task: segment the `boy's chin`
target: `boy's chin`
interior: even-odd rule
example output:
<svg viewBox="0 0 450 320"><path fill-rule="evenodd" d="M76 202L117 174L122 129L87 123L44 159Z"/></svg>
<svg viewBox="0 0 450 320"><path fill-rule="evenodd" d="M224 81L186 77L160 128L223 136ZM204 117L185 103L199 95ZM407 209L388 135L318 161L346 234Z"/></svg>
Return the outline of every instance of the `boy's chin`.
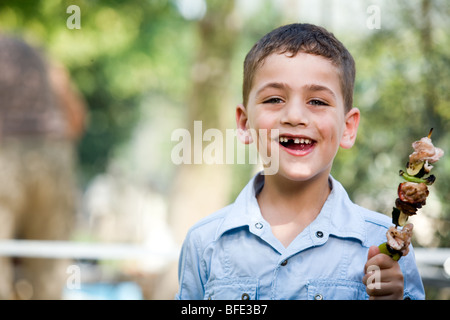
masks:
<svg viewBox="0 0 450 320"><path fill-rule="evenodd" d="M310 167L308 166L292 166L288 168L284 168L280 167L279 170L278 174L286 179L293 181L302 182L310 181L316 177L317 177L318 173Z"/></svg>

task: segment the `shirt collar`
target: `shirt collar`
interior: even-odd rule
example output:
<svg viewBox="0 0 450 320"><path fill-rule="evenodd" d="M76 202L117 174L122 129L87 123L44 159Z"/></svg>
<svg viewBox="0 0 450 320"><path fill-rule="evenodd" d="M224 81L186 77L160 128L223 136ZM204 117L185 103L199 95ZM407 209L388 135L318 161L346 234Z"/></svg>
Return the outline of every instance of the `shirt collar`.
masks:
<svg viewBox="0 0 450 320"><path fill-rule="evenodd" d="M304 231L310 233L310 238L314 245L320 245L327 241L329 234L341 238L354 238L365 244L367 240L365 226L365 220L363 215L356 205L350 200L347 193L342 185L330 175L329 180L331 182L332 190L318 216ZM257 201L256 196L262 189L264 185L264 175L260 172L254 176L238 196L230 208L230 211L222 223L217 230L216 240L224 233L232 229L247 226L251 232L260 235L270 226L263 218ZM318 231L321 236L317 236Z"/></svg>
<svg viewBox="0 0 450 320"><path fill-rule="evenodd" d="M365 218L359 207L352 202L342 184L336 180L330 175L329 180L332 186L332 190L325 203L320 213L310 226L311 228L311 232L316 233L316 229L322 228L324 234L323 239L326 240L329 235L331 235L342 238L353 238L359 240L365 245L367 241L367 238L365 224Z"/></svg>
<svg viewBox="0 0 450 320"><path fill-rule="evenodd" d="M261 230L259 223L263 224L266 223L262 216L256 196L262 189L264 185L264 175L257 173L244 188L238 196L233 204L232 204L229 212L220 226L217 231L216 238L217 239L224 233L232 229L247 226L251 229L256 228L256 230Z"/></svg>

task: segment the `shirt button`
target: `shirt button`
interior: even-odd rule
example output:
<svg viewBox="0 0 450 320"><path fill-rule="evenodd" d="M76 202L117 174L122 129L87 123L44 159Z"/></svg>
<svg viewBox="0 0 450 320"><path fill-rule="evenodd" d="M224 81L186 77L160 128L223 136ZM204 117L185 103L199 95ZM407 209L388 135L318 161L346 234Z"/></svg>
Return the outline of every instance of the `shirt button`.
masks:
<svg viewBox="0 0 450 320"><path fill-rule="evenodd" d="M281 264L281 266L286 266L288 262L288 260L284 260Z"/></svg>
<svg viewBox="0 0 450 320"><path fill-rule="evenodd" d="M262 223L259 222L255 224L255 227L258 229L262 229L263 227Z"/></svg>
<svg viewBox="0 0 450 320"><path fill-rule="evenodd" d="M243 295L242 293L241 299L244 300L250 300L250 296L246 293L244 293Z"/></svg>
<svg viewBox="0 0 450 320"><path fill-rule="evenodd" d="M318 238L322 238L324 235L322 231L317 231L316 234L317 239Z"/></svg>
<svg viewBox="0 0 450 320"><path fill-rule="evenodd" d="M323 296L321 294L317 294L314 296L314 300L323 300Z"/></svg>

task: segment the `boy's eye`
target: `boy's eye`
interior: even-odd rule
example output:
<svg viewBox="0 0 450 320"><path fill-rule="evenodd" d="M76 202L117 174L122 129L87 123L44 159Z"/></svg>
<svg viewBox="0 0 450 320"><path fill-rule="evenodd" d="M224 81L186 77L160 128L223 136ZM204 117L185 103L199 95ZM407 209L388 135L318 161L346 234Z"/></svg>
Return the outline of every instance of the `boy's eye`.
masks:
<svg viewBox="0 0 450 320"><path fill-rule="evenodd" d="M326 106L329 104L321 100L315 99L312 100L311 101L310 99L309 104L319 106Z"/></svg>
<svg viewBox="0 0 450 320"><path fill-rule="evenodd" d="M269 99L268 99L263 102L263 103L268 104L278 104L283 103L283 100L280 98L274 97Z"/></svg>

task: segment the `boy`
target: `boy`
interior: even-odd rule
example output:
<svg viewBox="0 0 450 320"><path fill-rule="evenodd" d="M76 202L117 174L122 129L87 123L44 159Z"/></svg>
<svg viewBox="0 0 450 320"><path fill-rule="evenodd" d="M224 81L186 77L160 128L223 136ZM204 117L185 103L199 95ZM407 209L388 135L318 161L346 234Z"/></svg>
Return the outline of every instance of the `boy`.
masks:
<svg viewBox="0 0 450 320"><path fill-rule="evenodd" d="M330 176L333 160L339 148L351 148L356 137L360 116L359 110L352 107L352 100L355 71L353 58L347 50L331 33L320 27L308 24L291 24L274 30L259 40L247 55L244 65L243 104L236 107L236 118L240 140L245 143L257 142L259 153L263 147L266 155L278 153L278 171L271 175L258 173L242 191L235 202L199 222L189 231L182 249L179 267L179 290L176 299L424 299L424 290L412 252L397 262L380 252L376 246L386 241L386 231L390 224L389 217L362 208L352 203L342 185Z"/></svg>

